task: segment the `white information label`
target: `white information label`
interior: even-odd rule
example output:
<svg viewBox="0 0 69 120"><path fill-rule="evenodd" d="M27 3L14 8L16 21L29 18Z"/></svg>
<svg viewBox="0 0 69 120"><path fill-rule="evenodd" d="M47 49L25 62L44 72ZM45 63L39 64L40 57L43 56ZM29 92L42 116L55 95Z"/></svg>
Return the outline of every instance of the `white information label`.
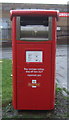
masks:
<svg viewBox="0 0 69 120"><path fill-rule="evenodd" d="M42 62L42 51L26 51L26 62Z"/></svg>

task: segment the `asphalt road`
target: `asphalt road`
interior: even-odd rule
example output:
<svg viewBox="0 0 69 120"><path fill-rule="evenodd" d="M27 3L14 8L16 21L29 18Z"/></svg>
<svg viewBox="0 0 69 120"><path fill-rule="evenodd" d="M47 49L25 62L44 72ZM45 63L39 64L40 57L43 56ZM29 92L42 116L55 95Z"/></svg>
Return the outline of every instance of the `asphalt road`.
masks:
<svg viewBox="0 0 69 120"><path fill-rule="evenodd" d="M68 53L69 49L69 46L65 45L58 45L56 51L56 81L58 85L58 87L65 88L69 90L68 77L69 79L68 69L69 71L68 61L69 61L68 57L69 51ZM1 58L6 59L12 59L12 48L2 48L2 54L0 51L0 60ZM1 52L1 47L0 50ZM65 92L64 94L66 94Z"/></svg>

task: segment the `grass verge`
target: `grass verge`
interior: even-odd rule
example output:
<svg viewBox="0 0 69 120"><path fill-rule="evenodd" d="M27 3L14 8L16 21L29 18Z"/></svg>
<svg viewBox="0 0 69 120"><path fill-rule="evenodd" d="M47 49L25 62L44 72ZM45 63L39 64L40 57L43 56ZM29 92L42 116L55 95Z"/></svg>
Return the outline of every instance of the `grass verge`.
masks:
<svg viewBox="0 0 69 120"><path fill-rule="evenodd" d="M12 80L11 76L12 72L12 60L7 59L3 59L2 62L2 104L5 105L7 105L5 104L11 102L12 96Z"/></svg>

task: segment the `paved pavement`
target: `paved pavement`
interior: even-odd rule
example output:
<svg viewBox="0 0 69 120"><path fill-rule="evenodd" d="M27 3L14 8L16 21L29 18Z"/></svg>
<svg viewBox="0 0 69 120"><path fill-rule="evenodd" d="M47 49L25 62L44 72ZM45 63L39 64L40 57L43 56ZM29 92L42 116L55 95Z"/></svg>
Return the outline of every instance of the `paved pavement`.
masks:
<svg viewBox="0 0 69 120"><path fill-rule="evenodd" d="M2 58L5 59L12 59L12 48L11 47L5 48L7 47L3 48L2 49ZM1 59L1 55L0 57ZM1 49L1 48L0 47L0 49ZM1 53L0 52L0 54L1 54Z"/></svg>
<svg viewBox="0 0 69 120"><path fill-rule="evenodd" d="M67 86L68 86L68 90L69 90L69 86L67 85L69 85L69 84L66 83L68 83L67 80L67 72L69 69L69 65L67 68L68 63L67 65L67 59L69 61L67 58L68 50L69 52L69 47L66 46L68 45L59 45L57 46L56 57L56 82L57 82L59 87L64 88L66 88L67 90ZM0 59L3 58L8 59L12 59L12 48L3 48L2 51L2 56L0 51ZM1 52L1 47L0 50Z"/></svg>
<svg viewBox="0 0 69 120"><path fill-rule="evenodd" d="M68 69L67 64L68 66L67 62L68 58L67 60L68 56L67 58L68 54L68 46L64 45L59 45L58 47L57 45L56 58L56 81L58 85L58 87L65 88L68 90L69 90L68 81L67 73ZM65 91L64 94L66 94Z"/></svg>

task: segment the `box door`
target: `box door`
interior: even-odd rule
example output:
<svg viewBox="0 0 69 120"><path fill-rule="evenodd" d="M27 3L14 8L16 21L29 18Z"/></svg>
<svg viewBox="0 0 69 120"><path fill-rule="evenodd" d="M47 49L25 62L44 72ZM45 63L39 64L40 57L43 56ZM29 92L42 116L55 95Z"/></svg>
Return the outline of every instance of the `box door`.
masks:
<svg viewBox="0 0 69 120"><path fill-rule="evenodd" d="M24 109L37 110L44 109L42 110L50 109L50 105L51 103L50 98L51 100L51 93L50 95L51 91L51 44L17 44L17 109Z"/></svg>

